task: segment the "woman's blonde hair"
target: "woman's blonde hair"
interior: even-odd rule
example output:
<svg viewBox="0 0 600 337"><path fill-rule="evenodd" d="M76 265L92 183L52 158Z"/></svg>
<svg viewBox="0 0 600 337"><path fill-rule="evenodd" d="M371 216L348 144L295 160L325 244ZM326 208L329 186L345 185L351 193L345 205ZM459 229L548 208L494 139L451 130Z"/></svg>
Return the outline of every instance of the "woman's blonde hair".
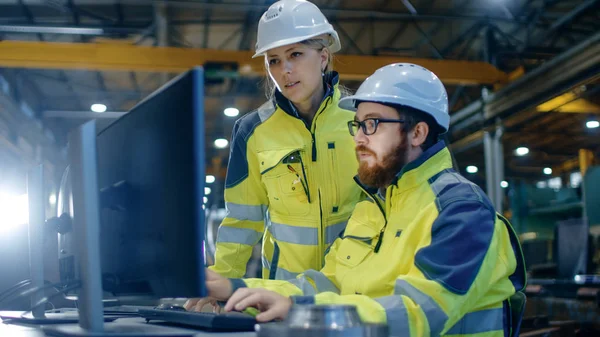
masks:
<svg viewBox="0 0 600 337"><path fill-rule="evenodd" d="M328 57L327 64L323 72L325 76L329 76L333 70L333 63L334 53L332 53L329 47L331 45L331 41L332 37L329 35L325 35L305 40L299 43L303 44L312 49L314 49L320 52L324 49L328 49ZM275 91L277 90L276 85L273 80L269 75L268 71L268 62L265 55L265 63L266 77L264 81L264 87L267 99L271 100L274 99ZM349 89L338 84L338 88L341 92L342 96L351 95L351 93Z"/></svg>

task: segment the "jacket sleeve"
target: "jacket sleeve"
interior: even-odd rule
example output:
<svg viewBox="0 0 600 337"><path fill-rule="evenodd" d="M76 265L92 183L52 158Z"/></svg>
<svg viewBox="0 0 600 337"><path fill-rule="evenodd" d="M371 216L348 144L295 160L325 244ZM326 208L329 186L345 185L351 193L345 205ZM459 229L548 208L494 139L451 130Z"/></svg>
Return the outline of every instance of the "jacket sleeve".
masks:
<svg viewBox="0 0 600 337"><path fill-rule="evenodd" d="M497 286L499 280L506 279L515 272L516 262L505 226L497 218L491 206L479 201L459 201L450 203L444 207L433 224L429 243L416 252L414 264L408 274L398 276L394 284L388 285L395 290L392 295L373 299L364 295L339 295L333 292L325 292L310 296L293 297L297 304L347 304L356 305L359 314L365 322L388 323L391 336L437 336L447 333L454 334L454 325L461 321L460 327L471 326L474 333L503 329L502 306L470 313L492 286Z"/></svg>
<svg viewBox="0 0 600 337"><path fill-rule="evenodd" d="M307 270L295 279L289 280L275 280L253 279L247 279L243 280L243 285L252 288L261 288L273 291L285 296L312 296L322 292L332 292L338 294L340 293L339 286L335 279L335 275L336 251L341 239L337 238L329 248L325 257L325 263L321 271L311 270Z"/></svg>
<svg viewBox="0 0 600 337"><path fill-rule="evenodd" d="M267 194L264 186L261 181L261 176L256 156L252 148L252 134L258 122L256 113L252 113L236 122L234 127L226 180L224 196L227 214L219 227L216 242L215 264L208 268L226 277L235 278L244 277L246 270L246 266L251 256L253 247L260 241L264 230L264 219L268 204Z"/></svg>

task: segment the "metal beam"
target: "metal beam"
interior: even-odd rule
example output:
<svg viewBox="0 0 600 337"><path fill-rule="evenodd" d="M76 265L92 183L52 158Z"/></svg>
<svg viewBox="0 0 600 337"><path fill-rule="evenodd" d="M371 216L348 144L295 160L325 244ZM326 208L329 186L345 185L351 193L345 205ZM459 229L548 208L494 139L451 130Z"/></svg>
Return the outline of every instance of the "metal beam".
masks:
<svg viewBox="0 0 600 337"><path fill-rule="evenodd" d="M126 71L183 72L195 66L200 66L208 62L229 62L238 64L241 76L264 76L264 60L260 58L252 59L252 51L234 51L203 49L164 47L151 47L130 45L82 43L54 43L15 41L0 41L0 67L56 69L117 70ZM508 75L488 63L482 62L381 56L337 55L334 66L340 73L343 80L363 80L377 69L388 64L398 62L409 62L418 64L434 72L446 84L470 85L503 83L507 81Z"/></svg>
<svg viewBox="0 0 600 337"><path fill-rule="evenodd" d="M114 111L109 111L102 113L98 113L90 111L66 111L50 110L43 112L43 118L67 118L71 119L75 118L82 119L116 119L121 117L128 112Z"/></svg>
<svg viewBox="0 0 600 337"><path fill-rule="evenodd" d="M0 32L9 33L40 34L51 34L74 35L82 35L99 36L116 33L121 34L129 34L140 33L145 27L109 27L87 26L67 26L63 25L59 26L53 25L21 24L23 25L0 25Z"/></svg>
<svg viewBox="0 0 600 337"><path fill-rule="evenodd" d="M535 45L542 41L546 40L551 34L560 28L569 23L578 16L584 13L589 9L597 4L599 0L589 0L582 3L575 8L571 11L563 16L558 20L553 23L548 29L544 30L539 34L532 38L533 42L529 44Z"/></svg>
<svg viewBox="0 0 600 337"><path fill-rule="evenodd" d="M517 112L537 105L563 92L573 86L597 76L600 68L600 31L587 40L549 61L527 74L519 78L499 91L495 96L484 108L486 119L492 119L503 114Z"/></svg>
<svg viewBox="0 0 600 337"><path fill-rule="evenodd" d="M478 101L469 105L451 116L451 125L472 115L483 111L488 121L497 117L524 111L543 103L563 93L579 83L585 82L598 76L598 71L600 67L600 33L597 33L590 38L547 62L530 72L518 78L505 87L489 96L487 102Z"/></svg>
<svg viewBox="0 0 600 337"><path fill-rule="evenodd" d="M270 4L268 3L262 5L243 2L212 3L208 0L204 1L190 1L168 0L170 6L183 8L187 7L191 8L214 9L223 10L229 12L245 12L249 10L253 10L263 12L269 8ZM369 11L362 9L344 9L321 8L321 10L327 17L336 16L366 17L375 19L379 18L400 19L412 19L416 17L411 14L404 12L399 12L379 10ZM473 20L477 21L482 19L480 15L419 15L415 19L428 21L451 20ZM493 21L525 24L526 20L508 18L504 16L489 15L491 16L486 16L486 20ZM138 0L121 0L125 3L132 1L140 1Z"/></svg>

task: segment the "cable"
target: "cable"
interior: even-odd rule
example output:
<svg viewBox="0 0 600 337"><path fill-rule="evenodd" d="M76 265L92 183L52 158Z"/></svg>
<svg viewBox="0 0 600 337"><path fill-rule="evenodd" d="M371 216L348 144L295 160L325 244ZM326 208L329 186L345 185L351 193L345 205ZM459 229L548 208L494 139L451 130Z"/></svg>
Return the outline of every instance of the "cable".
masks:
<svg viewBox="0 0 600 337"><path fill-rule="evenodd" d="M39 301L32 305L31 310L32 310L39 306L44 304L50 300L51 299L66 292L77 289L81 287L81 282L77 281L73 284L73 285L65 287L58 292L50 295L43 298Z"/></svg>
<svg viewBox="0 0 600 337"><path fill-rule="evenodd" d="M7 297L8 297L21 288L31 283L31 279L27 279L19 282L8 289L0 293L0 304Z"/></svg>
<svg viewBox="0 0 600 337"><path fill-rule="evenodd" d="M59 283L55 283L49 284L39 287L30 288L15 295L13 293L7 296L0 301L0 305L5 304L5 300L7 304L8 303L20 297L27 296L41 290L43 290L51 288L61 287L65 286L68 288L70 284L72 284L75 282L79 283L79 281L73 281L67 284ZM58 291L61 294L64 293L64 289Z"/></svg>
<svg viewBox="0 0 600 337"><path fill-rule="evenodd" d="M70 286L68 286L55 293L45 297L40 300L32 305L30 310L25 312L21 315L21 318L25 318L24 316L31 312L36 308L41 305L43 305L47 302L52 303L49 300L59 295L61 295L65 293L66 292L77 289L81 287L81 282L77 281L76 281Z"/></svg>

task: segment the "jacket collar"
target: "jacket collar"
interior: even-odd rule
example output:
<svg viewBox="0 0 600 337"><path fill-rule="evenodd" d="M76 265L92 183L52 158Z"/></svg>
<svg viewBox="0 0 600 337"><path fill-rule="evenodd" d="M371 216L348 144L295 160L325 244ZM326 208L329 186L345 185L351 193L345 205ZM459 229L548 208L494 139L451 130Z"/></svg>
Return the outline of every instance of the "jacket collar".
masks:
<svg viewBox="0 0 600 337"><path fill-rule="evenodd" d="M321 104L329 97L338 98L339 100L339 93L337 89L336 91L339 81L339 73L333 71L326 74L323 79L324 83L325 90L325 94L322 99ZM292 104L288 99L284 97L280 91L276 89L274 97L274 103L286 113L291 116L298 118L300 118Z"/></svg>
<svg viewBox="0 0 600 337"><path fill-rule="evenodd" d="M418 158L404 166L402 170L397 174L396 179L392 184L396 186L401 191L407 190L425 182L432 177L443 170L452 168L452 160L450 152L443 140L437 143L422 153Z"/></svg>
<svg viewBox="0 0 600 337"><path fill-rule="evenodd" d="M402 170L397 174L395 179L391 186L395 186L400 192L406 190L410 189L426 181L438 173L446 169L452 168L452 159L449 150L446 146L444 141L440 141L422 153L418 158L404 166ZM371 187L361 183L357 174L354 178L355 182L366 192L372 196L376 196L377 188Z"/></svg>

